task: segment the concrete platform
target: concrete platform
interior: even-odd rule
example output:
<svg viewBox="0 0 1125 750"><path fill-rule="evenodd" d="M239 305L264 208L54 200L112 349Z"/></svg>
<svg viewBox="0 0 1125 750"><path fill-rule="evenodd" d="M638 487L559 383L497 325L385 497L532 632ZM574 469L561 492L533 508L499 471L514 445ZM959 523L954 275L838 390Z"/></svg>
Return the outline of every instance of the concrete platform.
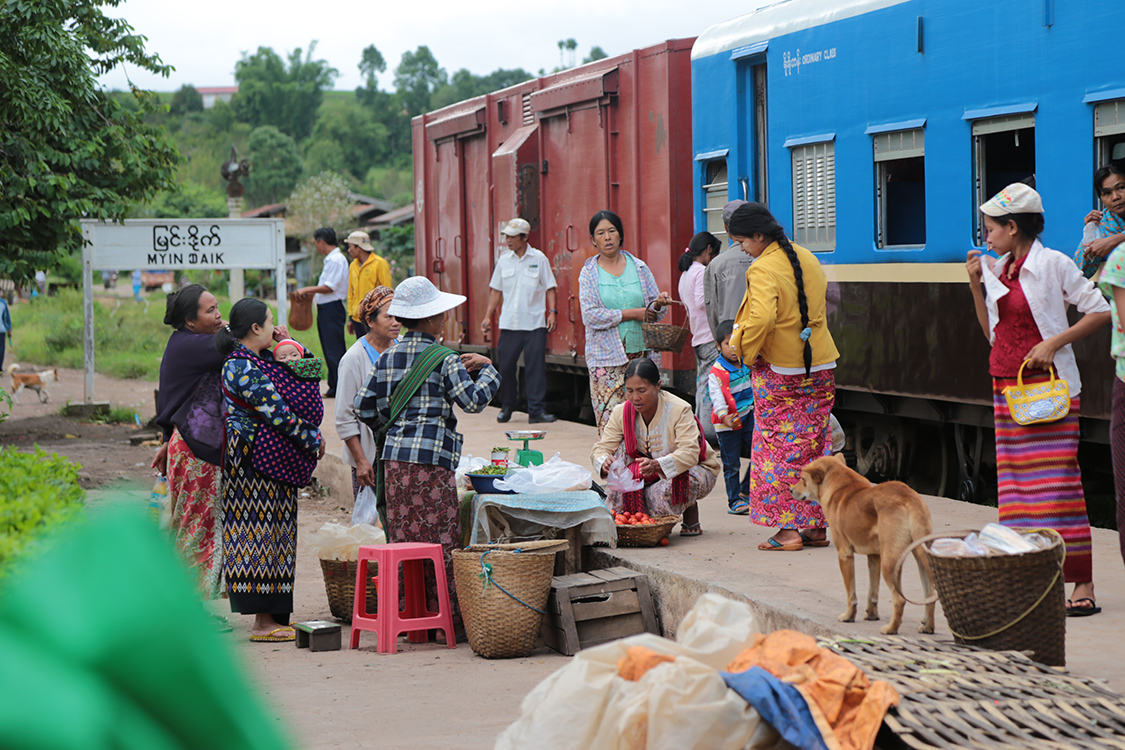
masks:
<svg viewBox="0 0 1125 750"><path fill-rule="evenodd" d="M728 515L721 477L714 491L700 503L703 536L681 539L674 533L669 547L592 550L591 561L597 568L622 565L647 573L654 585L663 626L668 635L673 634L681 618L700 594L710 590L751 603L763 629L791 628L816 635L876 636L890 613L890 594L884 584L880 593L881 622L838 623L837 616L843 609L843 585L833 547L785 553L759 552L755 546L773 532L750 524L746 517ZM1125 694L1125 644L1119 636L1125 629L1125 569L1120 556L1116 532L1094 529L1094 578L1101 615L1067 619L1067 663L1070 670L1079 675L1105 680L1114 690ZM505 442L504 430L528 428L526 414L517 412L507 424L497 424L495 407L475 416L458 412L459 429L465 436L464 453L486 456L491 447ZM559 422L544 426L549 434L537 446L548 458L557 451L564 459L589 466L589 450L596 440L595 427ZM929 496L935 531L977 528L997 519L995 509ZM326 459L318 473L350 508L349 474L338 461L342 446L329 422L325 431L330 441ZM908 604L900 635L915 635L921 619L921 608ZM904 566L904 589L910 598L921 599L921 588L913 564ZM938 605L936 640L953 640ZM865 561L857 565L858 594L861 605L866 595ZM333 402L326 400L326 413L332 415Z"/></svg>

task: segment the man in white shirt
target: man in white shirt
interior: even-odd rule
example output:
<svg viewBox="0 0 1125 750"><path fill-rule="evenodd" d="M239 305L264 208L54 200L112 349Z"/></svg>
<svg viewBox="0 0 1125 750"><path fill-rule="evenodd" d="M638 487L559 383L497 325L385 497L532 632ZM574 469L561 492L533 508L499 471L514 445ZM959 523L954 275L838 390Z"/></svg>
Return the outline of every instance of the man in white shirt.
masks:
<svg viewBox="0 0 1125 750"><path fill-rule="evenodd" d="M347 314L345 305L348 289L348 260L337 246L337 238L334 229L323 227L316 230L313 235L316 251L325 257L321 274L317 286L306 287L296 290L295 295L303 297L313 293L317 311L317 328L328 373L328 388L324 398L335 398L339 363L346 350L344 331Z"/></svg>
<svg viewBox="0 0 1125 750"><path fill-rule="evenodd" d="M525 219L518 218L510 220L501 231L505 236L508 250L499 257L491 279L488 307L480 329L487 337L490 333L492 315L499 306L500 338L497 347L497 365L502 378L500 387L501 409L496 421L503 423L509 420L518 400L517 364L521 351L524 355L525 377L529 423L544 423L556 421L556 417L545 410L546 381L545 357L547 333L555 330L557 313L556 282L548 260L542 252L528 245L529 224Z"/></svg>

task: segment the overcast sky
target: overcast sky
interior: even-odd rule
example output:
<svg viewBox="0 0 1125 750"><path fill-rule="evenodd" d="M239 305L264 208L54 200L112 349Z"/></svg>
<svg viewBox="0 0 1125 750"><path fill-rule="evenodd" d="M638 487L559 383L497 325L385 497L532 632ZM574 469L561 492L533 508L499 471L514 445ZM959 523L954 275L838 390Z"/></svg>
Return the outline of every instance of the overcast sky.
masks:
<svg viewBox="0 0 1125 750"><path fill-rule="evenodd" d="M146 49L177 69L166 79L134 68L118 69L101 78L107 88L126 88L130 79L139 87L170 92L187 83L197 87L234 85L234 66L242 54L267 45L283 56L316 40L316 58L325 60L340 72L333 88L350 91L360 84L358 65L363 48L374 43L387 61L387 70L380 78L381 89L392 89L393 71L403 52L426 44L449 74L463 67L481 76L498 68L523 68L534 74L541 68L548 71L559 64L558 39L574 38L578 43L578 62L597 44L611 56L668 39L694 37L713 24L735 17L766 3L761 0L704 0L698 3L681 0L565 0L546 3L508 0L407 0L391 3L381 0L199 0L171 3L166 0L125 0L117 7L104 8L106 16L124 18L147 40Z"/></svg>

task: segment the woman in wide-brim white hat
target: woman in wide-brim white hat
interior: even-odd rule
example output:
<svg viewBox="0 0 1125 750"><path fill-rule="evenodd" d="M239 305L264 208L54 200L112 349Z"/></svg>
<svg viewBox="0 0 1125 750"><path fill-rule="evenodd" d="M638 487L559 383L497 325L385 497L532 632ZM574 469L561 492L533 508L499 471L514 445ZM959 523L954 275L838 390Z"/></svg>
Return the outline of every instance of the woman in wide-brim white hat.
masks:
<svg viewBox="0 0 1125 750"><path fill-rule="evenodd" d="M356 415L378 435L382 429L386 433L377 448L377 472L382 471L380 514L389 541L438 543L442 545L455 629L461 630L461 619L454 588L451 551L460 547L460 525L454 471L460 457L463 436L456 431L454 403L470 414L482 411L498 390L501 378L489 359L479 354L458 354L438 343L447 311L465 303L465 296L441 292L426 277L411 277L400 283L386 312L397 319L404 330L398 342L379 358L366 385L355 398ZM427 584L427 602L433 612L437 593L432 583Z"/></svg>

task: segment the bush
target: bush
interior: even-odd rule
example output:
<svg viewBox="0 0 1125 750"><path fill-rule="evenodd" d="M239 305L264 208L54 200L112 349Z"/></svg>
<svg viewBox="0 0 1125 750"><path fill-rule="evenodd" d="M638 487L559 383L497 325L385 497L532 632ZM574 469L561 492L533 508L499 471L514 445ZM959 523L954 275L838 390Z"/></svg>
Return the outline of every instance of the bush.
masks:
<svg viewBox="0 0 1125 750"><path fill-rule="evenodd" d="M32 549L44 534L61 524L75 518L82 509L85 494L78 482L77 465L56 454L47 454L37 447L34 454L22 453L12 447L0 449L0 579L10 570L13 563Z"/></svg>

